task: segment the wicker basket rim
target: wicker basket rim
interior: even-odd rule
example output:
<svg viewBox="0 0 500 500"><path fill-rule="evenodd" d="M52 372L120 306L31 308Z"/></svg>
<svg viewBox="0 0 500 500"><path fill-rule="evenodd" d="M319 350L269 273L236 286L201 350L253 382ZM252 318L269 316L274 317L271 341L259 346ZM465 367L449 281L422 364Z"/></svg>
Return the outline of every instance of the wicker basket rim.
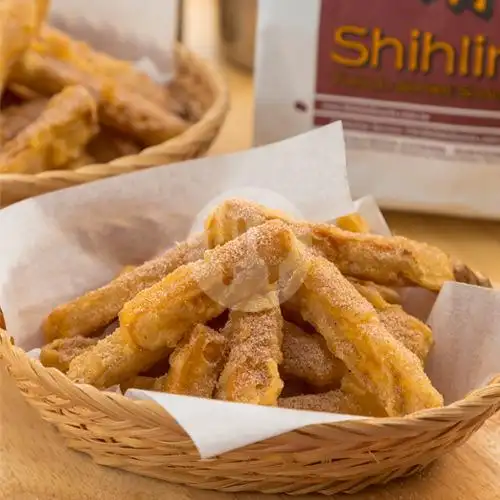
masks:
<svg viewBox="0 0 500 500"><path fill-rule="evenodd" d="M175 54L182 59L189 59L196 65L202 69L205 77L205 84L212 88L216 97L210 107L200 120L189 127L186 131L164 143L145 148L135 155L124 156L107 163L96 163L83 166L73 170L54 170L44 171L36 174L18 173L0 173L0 179L17 180L33 180L58 179L63 178L67 175L73 177L79 174L90 174L99 173L103 167L122 167L140 165L145 158L164 154L165 143L172 150L181 149L190 144L202 131L206 123L226 113L229 107L229 90L224 79L218 70L213 66L178 42L175 47Z"/></svg>
<svg viewBox="0 0 500 500"><path fill-rule="evenodd" d="M460 421L464 417L470 418L474 413L481 414L488 408L496 405L500 408L500 373L495 375L487 386L475 390L463 399L441 408L424 410L404 417L374 418L322 424L316 424L306 428L318 428L324 427L342 429L361 434L369 434L373 431L385 428L389 428L414 434L430 424L435 428L440 423L445 427L449 425L449 421ZM171 416L164 408L154 401L139 401L128 398L121 394L111 392L101 391L92 386L75 384L64 374L54 368L46 368L37 361L28 357L24 350L12 344L6 331L0 328L0 361L6 352L13 358L19 358L28 363L35 374L46 373L63 392L66 388L73 393L77 393L91 406L98 409L111 401L130 413L135 413L144 418L151 416L151 412L157 417Z"/></svg>

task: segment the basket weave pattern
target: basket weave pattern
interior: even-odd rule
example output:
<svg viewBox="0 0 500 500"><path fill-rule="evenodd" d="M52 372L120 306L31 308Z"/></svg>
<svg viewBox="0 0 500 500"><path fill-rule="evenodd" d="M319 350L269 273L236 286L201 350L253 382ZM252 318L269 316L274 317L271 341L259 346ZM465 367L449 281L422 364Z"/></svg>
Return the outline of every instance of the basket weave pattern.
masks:
<svg viewBox="0 0 500 500"><path fill-rule="evenodd" d="M0 329L0 357L28 401L39 410L43 418L55 425L66 438L69 447L89 454L97 463L172 482L201 488L232 492L253 491L272 493L306 494L315 492L329 495L341 492L355 492L366 487L417 472L437 458L468 439L490 417L500 409L500 375L488 386L476 391L465 399L446 408L429 410L405 418L377 419L311 426L224 454L216 459L201 461L191 440L170 415L156 403L130 400L119 394L101 392L91 386L77 386L56 369L46 368L31 359L20 349L12 345L6 332Z"/></svg>
<svg viewBox="0 0 500 500"><path fill-rule="evenodd" d="M177 96L183 99L183 103L189 107L198 121L182 134L164 143L145 149L138 154L119 158L107 164L88 165L74 170L59 170L47 171L37 174L0 174L0 208L24 199L60 189L155 166L173 163L199 157L207 151L220 130L229 109L229 93L224 80L218 72L184 47L178 45L176 49L176 78L174 84Z"/></svg>

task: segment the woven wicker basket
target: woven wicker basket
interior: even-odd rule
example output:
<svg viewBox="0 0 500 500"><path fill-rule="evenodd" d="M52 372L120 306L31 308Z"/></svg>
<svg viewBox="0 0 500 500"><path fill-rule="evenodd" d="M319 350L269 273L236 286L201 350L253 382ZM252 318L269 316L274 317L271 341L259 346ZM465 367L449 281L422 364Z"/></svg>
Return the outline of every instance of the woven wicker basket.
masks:
<svg viewBox="0 0 500 500"><path fill-rule="evenodd" d="M229 94L224 79L216 70L185 48L179 45L176 49L176 77L172 85L176 95L189 109L191 114L198 119L186 132L164 143L145 149L138 154L119 158L109 163L90 165L73 170L60 170L48 171L37 174L0 174L0 207L4 207L21 200L45 193L80 184L155 166L164 165L198 157L206 152L216 137L224 121L229 108Z"/></svg>
<svg viewBox="0 0 500 500"><path fill-rule="evenodd" d="M48 369L30 358L20 349L12 345L5 331L0 330L0 356L25 396L40 412L44 419L54 424L66 438L69 447L89 454L97 463L172 482L201 488L232 492L245 491L303 494L316 492L329 495L341 492L354 492L372 485L417 472L434 460L466 440L490 417L500 409L500 375L487 387L477 390L464 400L442 409L429 410L404 418L371 420L312 426L233 451L211 460L200 460L191 440L170 415L156 403L131 400L117 394L101 392L91 386L77 386L56 369Z"/></svg>

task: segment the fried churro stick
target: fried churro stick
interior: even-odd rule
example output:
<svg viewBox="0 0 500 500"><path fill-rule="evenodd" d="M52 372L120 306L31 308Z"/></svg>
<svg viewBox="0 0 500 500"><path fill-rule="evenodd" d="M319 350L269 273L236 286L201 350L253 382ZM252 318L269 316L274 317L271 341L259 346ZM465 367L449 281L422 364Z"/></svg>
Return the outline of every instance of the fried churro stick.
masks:
<svg viewBox="0 0 500 500"><path fill-rule="evenodd" d="M208 238L209 247L220 245L248 229L273 219L280 219L289 223L298 237L308 241L312 246L337 266L344 275L391 286L418 286L437 291L445 282L454 280L456 265L446 254L437 248L402 237L387 237L369 234L358 234L342 230L330 224L314 224L303 222L294 222L287 216L252 202L241 200L228 200L215 209L207 219L205 226ZM471 282L471 276L460 275L467 282Z"/></svg>
<svg viewBox="0 0 500 500"><path fill-rule="evenodd" d="M75 40L68 35L50 26L44 26L39 37L33 44L39 54L55 58L73 66L80 71L95 74L99 74L112 79L125 89L137 93L165 109L170 109L171 105L167 93L162 85L156 83L145 73L135 68L130 62L117 59L107 54L94 49L84 42Z"/></svg>
<svg viewBox="0 0 500 500"><path fill-rule="evenodd" d="M388 303L379 291L377 287L370 284L352 283L358 292L372 304L374 308L378 311L380 320L390 334L404 345L408 349L424 362L433 344L433 337L431 329L425 324L416 318L405 312L401 306Z"/></svg>
<svg viewBox="0 0 500 500"><path fill-rule="evenodd" d="M43 112L48 104L48 100L44 98L40 98L25 102L17 106L9 106L3 113L4 126L3 133L4 141L8 142L15 138L20 132L28 127L33 122L37 120Z"/></svg>
<svg viewBox="0 0 500 500"><path fill-rule="evenodd" d="M83 86L67 87L48 102L47 106L39 118L20 133L11 141L5 145L0 155L0 173L37 173L45 170L58 168L79 156L83 150L90 137L96 133L98 126L96 108L96 103L88 91Z"/></svg>
<svg viewBox="0 0 500 500"><path fill-rule="evenodd" d="M122 274L106 285L96 290L91 291L76 299L55 309L44 322L43 329L46 337L49 341L57 338L79 336L88 336L113 321L118 315L125 303L141 291L153 285L182 265L202 258L205 250L205 239L203 235L198 235L173 247L159 257L147 262L128 273Z"/></svg>
<svg viewBox="0 0 500 500"><path fill-rule="evenodd" d="M43 0L3 0L0 3L0 94L3 92L7 78L13 66L28 48L38 32L45 13L47 1Z"/></svg>
<svg viewBox="0 0 500 500"><path fill-rule="evenodd" d="M336 385L340 385L341 380L347 370L343 362L335 358L329 350L323 338L318 333L308 333L295 324L285 321L284 324L284 333L282 349L283 351L283 363L280 370L285 378L297 378L305 381L314 386L321 387Z"/></svg>
<svg viewBox="0 0 500 500"><path fill-rule="evenodd" d="M151 367L171 353L171 349L165 348L152 351L142 349L135 345L128 342L126 336L123 336L120 329L116 329L112 334L99 341L96 345L85 351L71 361L67 374L69 378L77 383L89 384L102 389L115 385L132 378Z"/></svg>
<svg viewBox="0 0 500 500"><path fill-rule="evenodd" d="M269 286L277 281L286 267L296 265L298 256L296 240L290 230L280 221L272 221L249 231L242 236L214 250L206 252L203 260L181 267L150 288L139 293L123 307L119 316L121 329L130 336L130 341L146 349L156 349L163 346L175 347L183 335L197 324L202 324L219 315L226 309L245 301L252 295L268 292Z"/></svg>
<svg viewBox="0 0 500 500"><path fill-rule="evenodd" d="M283 322L279 306L277 294L274 294L274 305L270 305L268 309L263 309L255 312L235 311L230 312L229 327L231 334L231 346L229 356L219 381L217 395L217 399L229 401L265 405L276 405L284 385L279 373L278 366L282 361L281 345L283 338L282 328Z"/></svg>
<svg viewBox="0 0 500 500"><path fill-rule="evenodd" d="M369 416L382 417L387 417L388 415L384 409L376 396L370 393L364 388L360 384L351 373L347 373L342 379L341 388L342 393L346 395L351 401L355 401L362 409L362 414Z"/></svg>
<svg viewBox="0 0 500 500"><path fill-rule="evenodd" d="M353 213L336 219L335 223L338 228L348 231L356 233L370 233L370 228L366 220L362 216L357 213Z"/></svg>
<svg viewBox="0 0 500 500"><path fill-rule="evenodd" d="M400 293L395 289L390 287L367 281L360 280L346 276L347 279L356 286L358 285L365 288L368 288L368 290L373 290L373 297L378 296L382 297L383 301L392 304L397 305L401 305L402 299Z"/></svg>
<svg viewBox="0 0 500 500"><path fill-rule="evenodd" d="M307 266L307 274L296 295L303 318L315 326L316 330L324 337L330 351L338 358L342 360L357 382L370 393L376 396L389 416L403 415L428 408L438 407L443 404L443 400L426 375L419 359L390 335L381 323L373 306L363 298L333 264L303 248Z"/></svg>
<svg viewBox="0 0 500 500"><path fill-rule="evenodd" d="M188 129L188 124L178 117L160 108L139 94L130 91L119 86L113 79L104 77L88 72L83 72L68 64L52 58L41 55L31 48L12 70L11 81L25 86L42 95L49 96L60 91L67 86L81 84L98 97L99 105L99 118L102 123L125 134L138 139L145 145L155 145L166 141Z"/></svg>
<svg viewBox="0 0 500 500"><path fill-rule="evenodd" d="M484 287L491 288L493 287L490 279L478 272L473 270L462 262L455 258L453 267L455 280L458 282Z"/></svg>
<svg viewBox="0 0 500 500"><path fill-rule="evenodd" d="M278 403L279 407L291 409L311 411L324 412L373 417L387 416L382 413L373 411L368 407L359 402L357 398L352 395L341 390L335 390L326 393L318 394L302 395L286 398L281 398Z"/></svg>
<svg viewBox="0 0 500 500"><path fill-rule="evenodd" d="M155 385L155 389L163 392L207 398L211 398L215 389L225 359L227 343L226 337L220 333L204 325L197 325L188 336L186 340L177 347L170 357L170 368L166 377Z"/></svg>
<svg viewBox="0 0 500 500"><path fill-rule="evenodd" d="M95 338L75 337L74 338L58 339L42 347L40 355L40 362L47 367L54 367L65 373L68 371L70 362L92 346L96 345L99 339Z"/></svg>

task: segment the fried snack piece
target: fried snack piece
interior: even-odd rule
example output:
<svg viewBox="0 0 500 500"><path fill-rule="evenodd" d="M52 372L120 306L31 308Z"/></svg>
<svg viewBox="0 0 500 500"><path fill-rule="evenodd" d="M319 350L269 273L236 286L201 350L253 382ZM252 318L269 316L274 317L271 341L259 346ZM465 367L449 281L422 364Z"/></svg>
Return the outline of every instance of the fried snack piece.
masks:
<svg viewBox="0 0 500 500"><path fill-rule="evenodd" d="M459 282L483 287L492 288L493 286L490 280L479 272L473 270L462 262L456 259L454 261L453 268L454 276L456 281Z"/></svg>
<svg viewBox="0 0 500 500"><path fill-rule="evenodd" d="M48 100L44 98L38 98L33 100L25 102L19 105L6 108L3 113L3 118L4 124L3 135L4 141L8 142L15 138L20 132L28 127L33 122L37 120L43 112L48 104Z"/></svg>
<svg viewBox="0 0 500 500"><path fill-rule="evenodd" d="M39 54L52 57L71 65L80 71L92 74L98 74L114 80L121 87L135 93L139 94L159 107L166 109L171 109L171 103L163 86L155 82L145 73L137 69L130 62L117 59L107 54L94 49L84 42L75 40L65 33L46 25L33 45Z"/></svg>
<svg viewBox="0 0 500 500"><path fill-rule="evenodd" d="M281 349L283 338L283 323L277 294L274 294L274 305L254 312L238 311L231 311L229 320L231 335L231 345L228 360L223 370L218 384L217 399L229 401L265 405L276 405L284 385L279 373L278 366L282 361L283 357Z"/></svg>
<svg viewBox="0 0 500 500"><path fill-rule="evenodd" d="M36 173L50 169L55 169L62 166L80 155L91 136L95 134L98 126L96 108L96 103L88 91L84 87L76 86L67 88L50 100L40 117L5 145L0 155L0 173Z"/></svg>
<svg viewBox="0 0 500 500"><path fill-rule="evenodd" d="M138 154L141 150L141 147L130 138L108 127L104 127L89 143L87 146L87 152L99 162L106 163L120 157Z"/></svg>
<svg viewBox="0 0 500 500"><path fill-rule="evenodd" d="M312 247L321 253L338 267L342 274L390 286L403 286L414 285L433 290L439 290L444 283L454 279L453 266L452 262L446 254L437 248L402 237L387 237L369 234L358 234L343 230L330 224L315 224L303 222L294 222L287 216L252 202L237 199L226 201L216 208L207 219L205 225L209 247L220 245L248 229L273 219L280 219L289 223L298 237L309 242Z"/></svg>
<svg viewBox="0 0 500 500"><path fill-rule="evenodd" d="M368 281L360 280L346 276L349 281L354 284L355 287L359 286L368 289L367 293L373 289L372 296L376 301L375 297L380 296L383 300L385 302L396 305L401 305L402 301L401 295L399 291L393 288L375 283Z"/></svg>
<svg viewBox="0 0 500 500"><path fill-rule="evenodd" d="M45 13L47 0L3 0L0 4L0 94L3 93L6 81L14 64L21 58L23 54L29 47L32 41L38 33Z"/></svg>
<svg viewBox="0 0 500 500"><path fill-rule="evenodd" d="M40 94L25 86L8 80L7 85L8 91L23 101L29 101L34 99L38 99L44 97L40 95Z"/></svg>
<svg viewBox="0 0 500 500"><path fill-rule="evenodd" d="M341 387L341 391L348 396L350 400L355 401L362 409L362 415L380 417L388 417L387 413L376 396L366 391L359 383L351 373L346 373L342 380Z"/></svg>
<svg viewBox="0 0 500 500"><path fill-rule="evenodd" d="M373 412L368 408L359 402L356 397L339 389L319 394L311 394L285 398L281 398L277 404L282 408L321 412L337 413L342 414L372 417L386 416L377 412Z"/></svg>
<svg viewBox="0 0 500 500"><path fill-rule="evenodd" d="M348 231L356 233L370 233L370 228L367 222L361 215L357 213L353 213L342 217L337 218L335 223L338 228Z"/></svg>
<svg viewBox="0 0 500 500"><path fill-rule="evenodd" d="M207 398L211 398L215 389L225 359L227 343L227 338L220 333L204 325L197 325L180 345L174 351L170 357L170 368L166 377L156 385L156 389L163 392Z"/></svg>
<svg viewBox="0 0 500 500"><path fill-rule="evenodd" d="M42 347L40 355L40 362L47 367L54 367L65 373L67 372L71 361L78 356L91 347L97 344L99 339L95 338L75 337L74 338L58 339Z"/></svg>
<svg viewBox="0 0 500 500"><path fill-rule="evenodd" d="M172 349L164 348L153 351L149 350L144 350L135 345L128 342L119 327L110 335L99 341L96 345L85 351L71 361L67 375L72 380L77 383L89 384L101 389L104 389L128 380L145 371L170 354Z"/></svg>
<svg viewBox="0 0 500 500"><path fill-rule="evenodd" d="M0 328L5 329L6 329L6 325L3 313L1 309L0 310Z"/></svg>
<svg viewBox="0 0 500 500"><path fill-rule="evenodd" d="M388 303L379 291L378 287L368 284L364 284L353 282L354 286L358 292L372 304L374 308L378 311L380 320L390 334L404 345L408 349L412 352L423 362L425 361L433 344L433 337L431 329L425 324L416 318L405 312L401 306Z"/></svg>
<svg viewBox="0 0 500 500"><path fill-rule="evenodd" d="M285 379L298 379L303 380L312 385L318 387L322 387L340 384L342 378L346 372L346 368L343 362L335 358L328 349L325 341L318 333L308 333L298 326L285 320L283 329L284 333L282 349L283 353L283 362L280 368L280 371Z"/></svg>
<svg viewBox="0 0 500 500"><path fill-rule="evenodd" d="M121 329L130 336L130 341L146 349L156 349L160 347L175 347L183 335L197 324L202 324L219 315L225 310L247 300L251 295L268 293L270 284L274 284L279 279L285 265L295 266L294 256L298 256L294 236L284 224L278 221L272 221L249 231L242 236L216 249L206 252L204 259L181 267L150 288L141 292L125 304L119 315Z"/></svg>
<svg viewBox="0 0 500 500"><path fill-rule="evenodd" d="M433 386L424 372L420 360L392 336L381 323L373 306L357 292L351 283L342 275L334 264L304 248L303 252L308 262L307 274L302 285L297 292L296 299L304 319L315 326L316 330L324 337L329 349L335 356L343 361L358 383L368 392L376 396L389 416L400 416L424 409L442 406L443 398Z"/></svg>
<svg viewBox="0 0 500 500"><path fill-rule="evenodd" d="M173 247L159 257L147 262L128 273L122 274L106 285L96 290L91 291L76 299L55 309L44 322L43 329L46 337L49 341L57 338L79 336L88 336L100 328L105 326L115 319L125 303L141 291L152 286L173 271L182 265L202 258L205 250L205 239L203 235L198 235Z"/></svg>
<svg viewBox="0 0 500 500"><path fill-rule="evenodd" d="M111 78L106 78L101 75L79 70L67 62L41 55L33 49L29 49L12 71L11 81L29 88L42 95L49 96L59 92L65 87L79 84L83 85L96 96L99 103L98 109L100 122L127 135L134 137L146 146L156 145L184 132L188 127L187 123L180 118L159 107L139 94L122 87Z"/></svg>

